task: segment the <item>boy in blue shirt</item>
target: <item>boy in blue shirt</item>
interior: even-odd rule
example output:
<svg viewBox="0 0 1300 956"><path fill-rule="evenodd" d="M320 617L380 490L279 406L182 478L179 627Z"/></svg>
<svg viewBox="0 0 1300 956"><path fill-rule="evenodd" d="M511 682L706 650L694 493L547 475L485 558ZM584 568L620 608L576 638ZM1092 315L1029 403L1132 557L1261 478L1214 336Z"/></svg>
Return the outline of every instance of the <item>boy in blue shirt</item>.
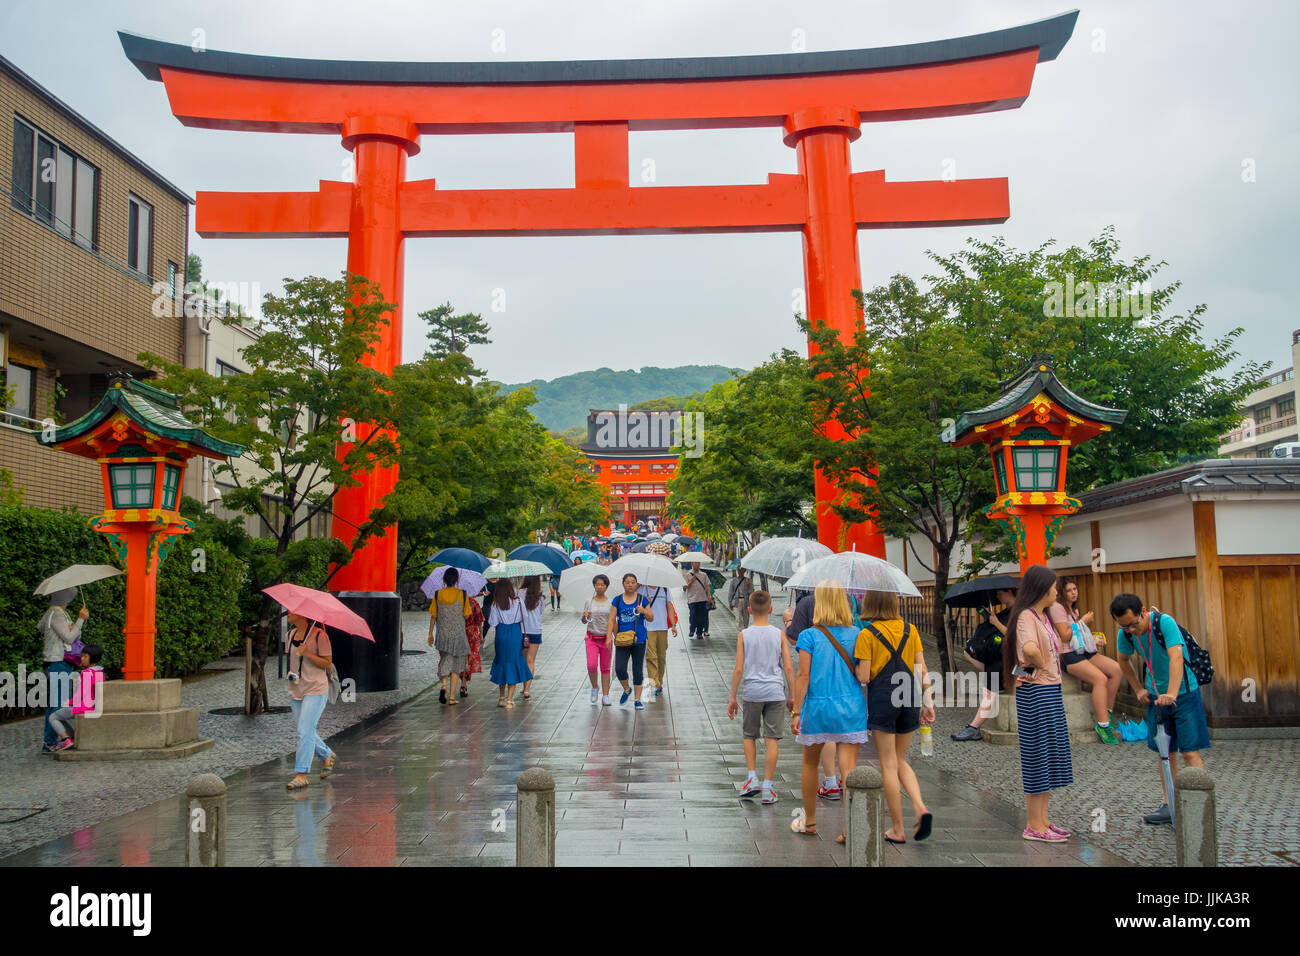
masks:
<svg viewBox="0 0 1300 956"><path fill-rule="evenodd" d="M1172 777L1177 774L1177 754L1181 753L1187 766L1203 767L1200 751L1211 747L1205 713L1195 674L1186 665L1184 641L1180 627L1171 615L1159 613L1159 638L1152 628L1156 613L1148 609L1137 595L1125 593L1115 596L1110 605L1110 613L1120 629L1117 644L1122 671L1141 703L1147 706L1148 748L1156 752L1156 707L1176 704L1170 744L1170 768ZM1169 805L1172 795L1165 791L1165 802L1156 812L1143 816L1147 824L1167 824L1172 822ZM1146 664L1144 681L1138 681L1136 667L1139 660Z"/></svg>

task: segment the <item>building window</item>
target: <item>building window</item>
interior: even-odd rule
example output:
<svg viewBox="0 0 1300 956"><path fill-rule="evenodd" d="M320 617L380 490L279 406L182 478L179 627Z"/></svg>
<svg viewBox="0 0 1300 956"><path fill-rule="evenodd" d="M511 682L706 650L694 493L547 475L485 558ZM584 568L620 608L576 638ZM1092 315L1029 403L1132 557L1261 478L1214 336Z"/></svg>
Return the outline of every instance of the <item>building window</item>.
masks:
<svg viewBox="0 0 1300 956"><path fill-rule="evenodd" d="M167 263L167 287L171 295L175 298L181 298L182 294L182 288L179 279L179 270L177 264L169 260Z"/></svg>
<svg viewBox="0 0 1300 956"><path fill-rule="evenodd" d="M95 248L98 169L28 123L16 117L14 122L11 205L16 209L30 214L86 248Z"/></svg>
<svg viewBox="0 0 1300 956"><path fill-rule="evenodd" d="M147 277L152 277L152 230L153 210L151 206L132 194L128 199L128 266Z"/></svg>
<svg viewBox="0 0 1300 956"><path fill-rule="evenodd" d="M1261 424L1272 420L1272 409L1271 405L1266 405L1260 407L1255 410L1255 416L1256 422Z"/></svg>
<svg viewBox="0 0 1300 956"><path fill-rule="evenodd" d="M1017 491L1055 491L1057 487L1057 468L1059 449L1054 447L1022 447L1013 449L1013 460L1015 471Z"/></svg>
<svg viewBox="0 0 1300 956"><path fill-rule="evenodd" d="M4 386L10 391L5 409L6 414L28 419L34 419L34 396L35 370L26 366L10 363L5 368Z"/></svg>
<svg viewBox="0 0 1300 956"><path fill-rule="evenodd" d="M1295 397L1285 397L1278 400L1278 416L1283 417L1295 414Z"/></svg>

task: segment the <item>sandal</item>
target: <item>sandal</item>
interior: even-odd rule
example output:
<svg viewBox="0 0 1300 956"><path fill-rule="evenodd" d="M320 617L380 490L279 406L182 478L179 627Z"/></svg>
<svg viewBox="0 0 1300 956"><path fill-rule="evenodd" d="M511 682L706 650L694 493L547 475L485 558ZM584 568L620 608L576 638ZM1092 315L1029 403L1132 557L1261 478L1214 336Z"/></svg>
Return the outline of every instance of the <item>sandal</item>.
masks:
<svg viewBox="0 0 1300 956"><path fill-rule="evenodd" d="M513 698L509 698L506 702L504 706L508 709L514 709L515 705Z"/></svg>
<svg viewBox="0 0 1300 956"><path fill-rule="evenodd" d="M299 781L293 778L287 785L287 789L291 791L305 788L309 786L310 781L308 780Z"/></svg>
<svg viewBox="0 0 1300 956"><path fill-rule="evenodd" d="M444 687L440 689L439 700L440 704L447 704L447 689Z"/></svg>
<svg viewBox="0 0 1300 956"><path fill-rule="evenodd" d="M466 698L468 695L467 687L463 685L462 686L459 691L459 696L462 698Z"/></svg>
<svg viewBox="0 0 1300 956"><path fill-rule="evenodd" d="M817 835L816 824L807 824L803 817L796 817L791 821L790 828L793 833L803 835Z"/></svg>
<svg viewBox="0 0 1300 956"><path fill-rule="evenodd" d="M914 832L914 840L918 842L927 838L931 834L933 815L928 812L924 812L918 820L917 826Z"/></svg>
<svg viewBox="0 0 1300 956"><path fill-rule="evenodd" d="M500 708L504 708L506 705L505 698L499 698L497 706Z"/></svg>
<svg viewBox="0 0 1300 956"><path fill-rule="evenodd" d="M460 704L460 700L452 699L448 701L448 706L457 706Z"/></svg>
<svg viewBox="0 0 1300 956"><path fill-rule="evenodd" d="M896 840L892 838L887 835L886 834L883 838L885 842L893 844L900 845L905 844L906 842L905 838Z"/></svg>
<svg viewBox="0 0 1300 956"><path fill-rule="evenodd" d="M532 698L529 692L523 692L522 696L524 700L528 700Z"/></svg>
<svg viewBox="0 0 1300 956"><path fill-rule="evenodd" d="M323 779L329 776L333 771L337 763L337 754L333 753L322 763L322 768L319 775Z"/></svg>
<svg viewBox="0 0 1300 956"><path fill-rule="evenodd" d="M840 835L835 838L835 843L842 845L846 844L846 833L842 832Z"/></svg>

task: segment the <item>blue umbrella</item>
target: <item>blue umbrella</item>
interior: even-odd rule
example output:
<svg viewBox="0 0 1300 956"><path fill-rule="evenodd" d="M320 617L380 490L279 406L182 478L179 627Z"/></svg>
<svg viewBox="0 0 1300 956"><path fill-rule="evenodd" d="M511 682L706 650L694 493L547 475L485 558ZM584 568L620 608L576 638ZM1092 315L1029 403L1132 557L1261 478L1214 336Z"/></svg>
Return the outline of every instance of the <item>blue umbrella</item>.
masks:
<svg viewBox="0 0 1300 956"><path fill-rule="evenodd" d="M557 574L568 568L574 566L572 560L560 550L541 544L524 544L512 551L507 555L507 560L523 560L539 562Z"/></svg>
<svg viewBox="0 0 1300 956"><path fill-rule="evenodd" d="M485 556L471 549L459 548L445 548L440 550L429 559L429 563L438 563L456 567L460 569L482 572L488 568L493 562Z"/></svg>
<svg viewBox="0 0 1300 956"><path fill-rule="evenodd" d="M598 558L597 554L588 550L583 549L574 551L570 554L570 558L575 561L590 561Z"/></svg>

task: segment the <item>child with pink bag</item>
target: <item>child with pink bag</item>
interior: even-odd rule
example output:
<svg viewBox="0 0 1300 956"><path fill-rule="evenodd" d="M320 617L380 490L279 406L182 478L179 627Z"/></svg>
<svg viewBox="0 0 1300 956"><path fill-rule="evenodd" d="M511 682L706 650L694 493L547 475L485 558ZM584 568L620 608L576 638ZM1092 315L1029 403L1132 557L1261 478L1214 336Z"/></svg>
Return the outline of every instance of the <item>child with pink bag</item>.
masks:
<svg viewBox="0 0 1300 956"><path fill-rule="evenodd" d="M82 649L79 679L68 706L64 706L51 715L50 721L59 738L53 749L57 751L76 747L72 735L72 721L75 716L96 712L97 688L104 680L103 668L99 665L103 652L99 645L87 644Z"/></svg>

